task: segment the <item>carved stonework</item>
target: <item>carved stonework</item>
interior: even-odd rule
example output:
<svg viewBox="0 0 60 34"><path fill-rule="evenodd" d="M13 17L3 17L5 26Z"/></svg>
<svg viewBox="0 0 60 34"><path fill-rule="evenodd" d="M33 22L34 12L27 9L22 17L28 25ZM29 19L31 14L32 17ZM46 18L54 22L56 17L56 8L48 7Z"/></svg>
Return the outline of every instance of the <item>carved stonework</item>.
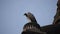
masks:
<svg viewBox="0 0 60 34"><path fill-rule="evenodd" d="M57 5L57 10L56 15L55 15L53 24L60 24L60 0L58 0Z"/></svg>

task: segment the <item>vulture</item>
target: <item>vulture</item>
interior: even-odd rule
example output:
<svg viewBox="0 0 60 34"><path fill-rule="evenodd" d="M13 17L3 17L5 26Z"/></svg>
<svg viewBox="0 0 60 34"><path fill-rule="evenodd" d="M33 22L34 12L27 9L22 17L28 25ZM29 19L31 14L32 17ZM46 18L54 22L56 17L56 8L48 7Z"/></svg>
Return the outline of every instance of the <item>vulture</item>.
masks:
<svg viewBox="0 0 60 34"><path fill-rule="evenodd" d="M30 22L34 22L37 23L37 22L33 14L29 12L24 14L27 18L28 18Z"/></svg>

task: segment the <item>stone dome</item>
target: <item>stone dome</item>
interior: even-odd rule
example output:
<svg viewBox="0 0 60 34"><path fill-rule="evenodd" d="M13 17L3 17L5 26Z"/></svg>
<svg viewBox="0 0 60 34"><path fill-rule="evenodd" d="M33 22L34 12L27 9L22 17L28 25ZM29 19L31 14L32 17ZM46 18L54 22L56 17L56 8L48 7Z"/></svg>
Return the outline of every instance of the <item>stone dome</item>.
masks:
<svg viewBox="0 0 60 34"><path fill-rule="evenodd" d="M38 23L30 22L26 24L25 24L23 28L23 31L28 31L26 30L32 31L30 30L35 31L40 31L40 25Z"/></svg>

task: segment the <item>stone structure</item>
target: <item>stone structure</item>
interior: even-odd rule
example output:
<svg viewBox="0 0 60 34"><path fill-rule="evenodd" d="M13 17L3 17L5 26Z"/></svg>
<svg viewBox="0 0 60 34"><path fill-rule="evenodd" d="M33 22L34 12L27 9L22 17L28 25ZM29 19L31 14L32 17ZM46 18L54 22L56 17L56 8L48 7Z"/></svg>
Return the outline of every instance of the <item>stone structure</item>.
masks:
<svg viewBox="0 0 60 34"><path fill-rule="evenodd" d="M33 14L29 12L24 14L29 20L29 22L28 23L24 25L22 34L44 34L46 32L42 32L41 29L40 25L38 24Z"/></svg>
<svg viewBox="0 0 60 34"><path fill-rule="evenodd" d="M21 34L60 34L60 0L58 0L57 5L57 11L55 17L54 15L54 19L53 24L48 25L46 26L40 27L40 26L37 22L34 16L34 15L29 12L24 14L30 21L29 23L28 21L28 23L24 25L23 30Z"/></svg>
<svg viewBox="0 0 60 34"><path fill-rule="evenodd" d="M59 24L60 20L60 0L58 0L57 5L57 11L55 17L54 15L54 20L53 24Z"/></svg>

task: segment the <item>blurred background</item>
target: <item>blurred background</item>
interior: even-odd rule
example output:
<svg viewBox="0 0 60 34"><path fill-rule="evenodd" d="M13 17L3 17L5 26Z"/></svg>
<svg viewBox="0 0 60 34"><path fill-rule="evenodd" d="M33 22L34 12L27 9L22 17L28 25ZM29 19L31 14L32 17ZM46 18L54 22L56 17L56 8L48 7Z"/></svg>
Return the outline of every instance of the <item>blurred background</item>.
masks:
<svg viewBox="0 0 60 34"><path fill-rule="evenodd" d="M28 12L32 12L30 13L34 14L35 17L38 23L38 25L39 23L41 27L47 25L52 24L54 19L54 15L56 14L57 5L56 7L57 1L58 0L0 0L0 34L21 34L22 30L23 30L23 26L27 23L28 23L28 21L24 15L24 13Z"/></svg>

